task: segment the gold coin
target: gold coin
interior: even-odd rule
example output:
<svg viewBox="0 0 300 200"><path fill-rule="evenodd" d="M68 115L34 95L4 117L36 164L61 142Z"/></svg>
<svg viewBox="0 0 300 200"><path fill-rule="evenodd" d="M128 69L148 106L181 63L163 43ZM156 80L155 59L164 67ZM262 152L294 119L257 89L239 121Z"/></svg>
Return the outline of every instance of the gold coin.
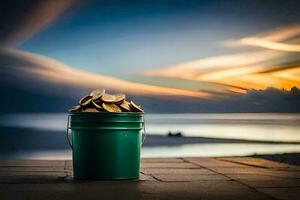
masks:
<svg viewBox="0 0 300 200"><path fill-rule="evenodd" d="M81 107L80 105L77 105L73 106L70 110L69 108L69 112L80 111Z"/></svg>
<svg viewBox="0 0 300 200"><path fill-rule="evenodd" d="M101 98L103 95L104 93L105 95L105 89L98 88L100 89L93 90L90 94L91 97L92 95L92 100L96 100Z"/></svg>
<svg viewBox="0 0 300 200"><path fill-rule="evenodd" d="M133 109L134 110L140 112L144 112L141 107L142 106L137 105L132 101L130 101L130 105Z"/></svg>
<svg viewBox="0 0 300 200"><path fill-rule="evenodd" d="M105 110L109 112L123 112L121 110L117 105L113 104L103 103L102 105L104 109Z"/></svg>
<svg viewBox="0 0 300 200"><path fill-rule="evenodd" d="M126 95L124 94L117 94L113 95L105 93L105 89L96 89L91 92L90 95L84 97L80 99L79 104L80 105L76 105L69 109L69 112L81 111L84 112L137 112L144 112L140 105L138 105L131 101L130 102L126 101Z"/></svg>
<svg viewBox="0 0 300 200"><path fill-rule="evenodd" d="M115 96L105 93L101 98L102 101L107 103L111 103L115 102L116 98Z"/></svg>
<svg viewBox="0 0 300 200"><path fill-rule="evenodd" d="M97 112L99 111L95 108L86 108L82 111L85 112Z"/></svg>
<svg viewBox="0 0 300 200"><path fill-rule="evenodd" d="M92 100L92 104L97 108L99 109L103 109L102 105L101 107L101 102L97 102L96 100L96 102Z"/></svg>
<svg viewBox="0 0 300 200"><path fill-rule="evenodd" d="M79 103L81 104L79 105L85 106L91 103L92 97L90 96L86 96L84 97L81 99L80 99Z"/></svg>
<svg viewBox="0 0 300 200"><path fill-rule="evenodd" d="M123 101L119 106L120 108L128 112L132 111L131 110L130 103L126 101Z"/></svg>
<svg viewBox="0 0 300 200"><path fill-rule="evenodd" d="M122 103L125 99L126 95L125 97L125 94L115 94L114 97L115 95L115 99L114 103L118 103L118 104Z"/></svg>

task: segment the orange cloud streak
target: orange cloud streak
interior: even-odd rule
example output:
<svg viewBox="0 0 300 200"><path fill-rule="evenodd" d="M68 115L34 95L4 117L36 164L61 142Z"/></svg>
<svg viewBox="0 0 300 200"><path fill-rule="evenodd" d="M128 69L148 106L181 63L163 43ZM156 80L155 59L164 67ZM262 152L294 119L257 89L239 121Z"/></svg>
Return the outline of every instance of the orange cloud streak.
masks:
<svg viewBox="0 0 300 200"><path fill-rule="evenodd" d="M248 89L264 89L268 87L283 88L288 90L294 86L300 87L300 65L299 61L295 63L282 65L283 60L289 63L289 52L300 52L300 45L284 43L281 41L289 40L298 41L300 34L300 24L294 25L259 34L253 37L246 37L241 39L225 42L228 44L232 44L240 46L243 45L266 48L267 50L254 51L228 55L223 55L210 57L183 63L178 64L167 68L150 71L143 73L144 75L149 76L167 77L220 84L225 86L226 90L237 93L244 93Z"/></svg>
<svg viewBox="0 0 300 200"><path fill-rule="evenodd" d="M283 41L300 35L300 24L293 24L295 25L291 25L283 27L278 28L264 33L262 33L256 36L257 37L262 38L266 40L275 41Z"/></svg>
<svg viewBox="0 0 300 200"><path fill-rule="evenodd" d="M142 73L143 75L150 76L174 77L179 78L192 80L197 79L202 75L207 75L208 73L218 71L220 68L225 70L230 68L234 68L257 64L271 60L285 55L286 54L282 52L278 52L270 51L265 50L265 51L252 52L240 53L236 54L228 55L215 56L201 59L183 63L170 67L164 69L154 70Z"/></svg>
<svg viewBox="0 0 300 200"><path fill-rule="evenodd" d="M300 52L300 45L294 44L288 44L276 42L270 41L264 39L252 37L248 37L250 38L244 38L240 40L239 39L239 44L253 46L259 47L276 50L292 52Z"/></svg>
<svg viewBox="0 0 300 200"><path fill-rule="evenodd" d="M144 84L137 83L123 80L117 78L95 74L81 70L75 69L72 68L56 61L43 56L27 52L15 50L10 49L5 51L19 60L25 61L26 65L24 66L10 66L10 68L13 68L19 72L21 71L30 77L44 81L77 87L94 88L101 87L105 88L137 95L158 96L181 96L201 98L207 98L211 96L209 93L197 91L193 91L163 87ZM28 63L31 63L31 66L28 66Z"/></svg>
<svg viewBox="0 0 300 200"><path fill-rule="evenodd" d="M299 38L300 34L300 24L296 24L294 25L293 25L277 29L256 35L256 36L242 38L237 40L226 41L224 42L226 45L233 46L243 46L241 45L248 46L260 47L262 48L271 49L280 51L295 52L300 52L300 45L298 44L291 44L283 42L284 41L288 40L292 40L296 38Z"/></svg>

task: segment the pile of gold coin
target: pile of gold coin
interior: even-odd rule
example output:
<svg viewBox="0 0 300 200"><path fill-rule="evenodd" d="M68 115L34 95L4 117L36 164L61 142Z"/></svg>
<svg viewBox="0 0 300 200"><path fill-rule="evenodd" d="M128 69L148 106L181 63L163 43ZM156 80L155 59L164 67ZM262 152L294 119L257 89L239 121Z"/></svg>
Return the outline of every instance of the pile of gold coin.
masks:
<svg viewBox="0 0 300 200"><path fill-rule="evenodd" d="M106 93L105 89L95 89L88 95L80 99L79 104L72 107L69 111L72 112L144 112L140 106L131 101L129 103L126 99L126 95L124 94L114 94L114 95Z"/></svg>

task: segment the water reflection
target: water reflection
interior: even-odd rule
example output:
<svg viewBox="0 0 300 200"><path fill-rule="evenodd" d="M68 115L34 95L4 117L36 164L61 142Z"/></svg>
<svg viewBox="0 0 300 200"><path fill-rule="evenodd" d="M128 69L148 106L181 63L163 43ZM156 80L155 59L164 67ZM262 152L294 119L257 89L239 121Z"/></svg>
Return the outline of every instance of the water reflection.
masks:
<svg viewBox="0 0 300 200"><path fill-rule="evenodd" d="M224 156L244 156L258 154L272 154L285 153L300 152L300 145L294 144L296 145L284 144L249 144L245 143L233 144L217 144L210 143L206 144L193 144L183 145L175 147L171 146L167 147L150 147L152 148L147 147L143 148L142 157L170 157L197 156L204 157L211 156L215 157Z"/></svg>
<svg viewBox="0 0 300 200"><path fill-rule="evenodd" d="M222 143L218 144L209 143L207 144L190 144L175 146L153 147L143 147L142 152L142 157L146 158L147 157L194 157L192 156L204 157L213 156L211 157L234 156L247 156L256 154L259 155L266 154L270 154L291 153L300 152L300 145L280 144L249 144L245 143L233 144L226 144ZM15 159L37 159L56 160L60 160L71 159L71 150L52 150L50 151L46 151L24 152L16 154L11 158Z"/></svg>
<svg viewBox="0 0 300 200"><path fill-rule="evenodd" d="M191 156L240 156L256 154L270 154L296 152L300 152L300 144L284 144L268 143L268 141L279 142L291 142L295 143L300 142L300 114L251 114L243 113L241 114L150 114L146 115L146 125L147 134L154 136L148 138L142 152L142 157L168 157ZM0 138L3 143L0 148L1 157L9 156L9 158L24 159L22 158L41 159L71 159L71 152L68 148L65 135L67 114L18 114L16 115L4 115L0 116ZM168 131L181 131L185 137L174 138L165 136ZM242 141L232 141L227 139L238 139Z"/></svg>

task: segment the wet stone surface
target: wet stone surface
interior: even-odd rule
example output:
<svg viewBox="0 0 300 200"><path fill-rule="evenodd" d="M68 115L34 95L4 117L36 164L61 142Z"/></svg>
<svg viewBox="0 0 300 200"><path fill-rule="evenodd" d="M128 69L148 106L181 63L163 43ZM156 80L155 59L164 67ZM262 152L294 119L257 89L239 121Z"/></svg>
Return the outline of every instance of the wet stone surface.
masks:
<svg viewBox="0 0 300 200"><path fill-rule="evenodd" d="M15 200L22 199L102 199L186 199L295 199L299 198L300 184L300 180L299 167L266 160L259 158L250 158L246 157L236 158L155 158L143 159L141 163L141 172L139 180L107 181L78 181L73 179L72 174L72 162L68 160L63 160L59 161L53 160L21 160L23 161L4 160L0 161L0 199L11 199Z"/></svg>

